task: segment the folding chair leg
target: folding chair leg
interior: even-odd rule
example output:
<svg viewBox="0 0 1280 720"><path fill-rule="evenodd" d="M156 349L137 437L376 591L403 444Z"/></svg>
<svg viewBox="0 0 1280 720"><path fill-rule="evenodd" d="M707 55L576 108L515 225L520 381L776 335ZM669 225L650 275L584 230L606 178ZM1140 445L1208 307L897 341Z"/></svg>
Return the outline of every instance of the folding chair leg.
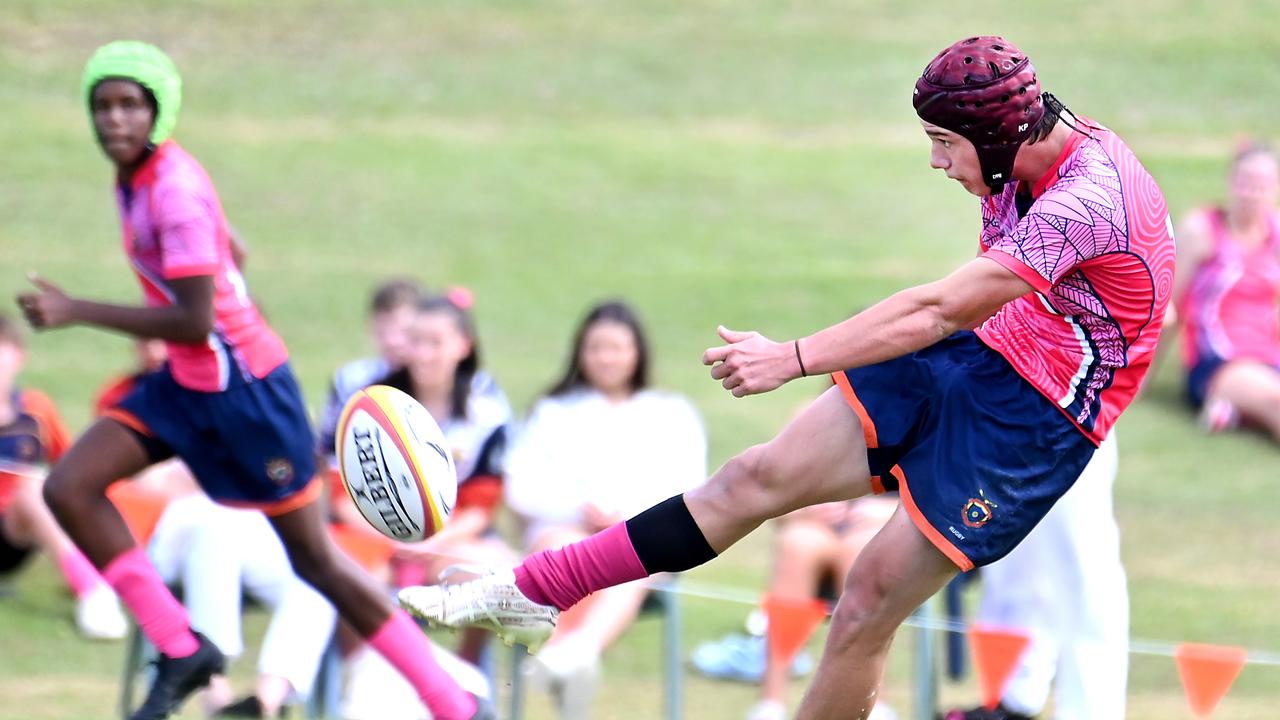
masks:
<svg viewBox="0 0 1280 720"><path fill-rule="evenodd" d="M665 614L664 623L664 670L665 680L664 685L665 717L669 720L678 720L682 719L683 697L683 673L680 638L681 632L681 623L679 597L672 587L657 590L664 595Z"/></svg>
<svg viewBox="0 0 1280 720"><path fill-rule="evenodd" d="M523 670L523 662L528 653L528 647L518 644L512 648L510 667L511 680L510 693L510 710L508 720L522 720L524 711L524 704L525 682Z"/></svg>
<svg viewBox="0 0 1280 720"><path fill-rule="evenodd" d="M139 628L136 624L131 622L129 633L127 638L126 659L119 701L119 710L123 720L127 720L132 715L135 698L135 688L143 663L143 657L146 641Z"/></svg>
<svg viewBox="0 0 1280 720"><path fill-rule="evenodd" d="M915 629L915 641L916 647L914 676L914 697L912 719L917 720L934 720L937 712L937 689L936 633L929 626L936 615L934 600L931 598L913 612L912 618L925 621L922 626Z"/></svg>

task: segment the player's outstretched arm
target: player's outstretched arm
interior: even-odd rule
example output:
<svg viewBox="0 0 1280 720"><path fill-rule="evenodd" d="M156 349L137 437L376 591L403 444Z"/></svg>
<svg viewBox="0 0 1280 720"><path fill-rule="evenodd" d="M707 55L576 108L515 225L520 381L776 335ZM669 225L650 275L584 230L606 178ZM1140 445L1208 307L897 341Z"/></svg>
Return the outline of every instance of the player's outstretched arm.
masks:
<svg viewBox="0 0 1280 720"><path fill-rule="evenodd" d="M729 344L705 351L702 362L712 368L710 373L737 397L770 391L788 381L804 375L823 374L885 361L927 347L962 329L977 326L1010 301L1033 291L1033 287L1001 264L979 256L941 280L901 291L849 319L798 341L777 343L755 332L739 332L720 327L720 335Z"/></svg>
<svg viewBox="0 0 1280 720"><path fill-rule="evenodd" d="M1029 283L1001 264L985 257L971 260L941 280L901 291L847 320L798 341L809 373L826 373L883 362L927 347L961 330L975 327L996 313L1003 305L1035 290Z"/></svg>
<svg viewBox="0 0 1280 720"><path fill-rule="evenodd" d="M33 328L44 330L78 324L102 327L138 337L153 338L185 343L203 342L212 330L214 319L213 303L214 291L213 277L209 275L172 279L165 282L174 295L174 305L159 307L123 306L80 299L69 296L58 286L32 273L29 278L38 291L18 295L17 302Z"/></svg>

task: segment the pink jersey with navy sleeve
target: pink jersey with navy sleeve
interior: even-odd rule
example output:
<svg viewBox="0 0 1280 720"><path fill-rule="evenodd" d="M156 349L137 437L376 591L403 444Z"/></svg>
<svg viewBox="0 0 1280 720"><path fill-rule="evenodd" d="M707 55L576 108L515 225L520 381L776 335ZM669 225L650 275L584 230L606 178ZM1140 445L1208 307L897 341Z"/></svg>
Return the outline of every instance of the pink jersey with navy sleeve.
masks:
<svg viewBox="0 0 1280 720"><path fill-rule="evenodd" d="M1186 324L1184 336L1184 361L1190 367L1203 360L1253 360L1280 368L1280 317L1276 314L1280 301L1280 223L1272 216L1267 237L1259 247L1247 250L1233 240L1226 226L1225 214L1220 208L1207 211L1213 246L1210 256L1195 269L1180 309Z"/></svg>
<svg viewBox="0 0 1280 720"><path fill-rule="evenodd" d="M1007 185L1000 194L982 199L982 255L1002 264L1033 286L1036 291L1007 304L975 331L985 344L1001 353L1021 376L1055 404L1088 436L1099 444L1138 391L1152 360L1172 289L1175 251L1166 202L1158 185L1119 137L1100 127L1087 136L1074 134L1051 169L1031 188L1031 205L1020 214L1015 184Z"/></svg>
<svg viewBox="0 0 1280 720"><path fill-rule="evenodd" d="M166 342L171 374L181 386L197 391L214 392L226 389L233 373L239 373L243 380L261 379L288 359L284 343L264 321L246 289L244 281L232 258L228 226L215 188L199 163L172 140L164 142L135 174L128 186L117 186L117 199L123 227L124 249L141 284L147 307L171 306L176 301L168 283L176 279L207 275L215 279L214 329L203 343Z"/></svg>

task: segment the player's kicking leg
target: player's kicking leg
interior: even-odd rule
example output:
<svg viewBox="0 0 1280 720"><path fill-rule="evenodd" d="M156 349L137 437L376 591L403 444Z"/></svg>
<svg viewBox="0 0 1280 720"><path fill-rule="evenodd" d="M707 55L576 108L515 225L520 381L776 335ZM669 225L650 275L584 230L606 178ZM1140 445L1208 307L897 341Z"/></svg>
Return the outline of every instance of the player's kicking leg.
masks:
<svg viewBox="0 0 1280 720"><path fill-rule="evenodd" d="M807 505L858 497L871 492L866 446L860 421L835 387L823 394L771 442L751 448L730 460L699 488L667 500L638 515L578 543L535 554L514 569L455 585L405 588L399 596L404 608L431 622L444 625L488 627L506 640L536 645L552 631L558 611L567 609L594 591L663 572L681 572L706 563L767 520Z"/></svg>

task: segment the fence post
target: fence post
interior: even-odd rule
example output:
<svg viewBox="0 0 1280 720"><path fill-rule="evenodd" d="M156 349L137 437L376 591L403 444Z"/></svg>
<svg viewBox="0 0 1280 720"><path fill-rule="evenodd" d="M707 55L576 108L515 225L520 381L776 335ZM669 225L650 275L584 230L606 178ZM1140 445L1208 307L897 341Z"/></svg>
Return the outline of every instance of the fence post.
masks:
<svg viewBox="0 0 1280 720"><path fill-rule="evenodd" d="M936 602L931 597L913 612L912 619L916 621L915 646L913 720L934 720L937 706L936 639L936 632L933 628L936 618Z"/></svg>

